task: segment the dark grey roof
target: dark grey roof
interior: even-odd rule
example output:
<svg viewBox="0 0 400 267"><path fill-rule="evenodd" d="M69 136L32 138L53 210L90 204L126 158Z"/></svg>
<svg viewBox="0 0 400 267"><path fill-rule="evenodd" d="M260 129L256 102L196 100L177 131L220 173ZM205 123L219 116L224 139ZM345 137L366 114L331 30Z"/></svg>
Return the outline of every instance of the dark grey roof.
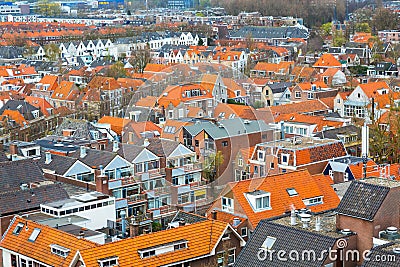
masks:
<svg viewBox="0 0 400 267"><path fill-rule="evenodd" d="M41 170L35 162L30 159L23 160L4 162L0 162L0 189L3 192L8 191L12 191L20 189L21 184L27 184L45 181Z"/></svg>
<svg viewBox="0 0 400 267"><path fill-rule="evenodd" d="M62 123L58 126L55 132L55 135L62 136L63 136L63 130L69 129L70 130L75 130L75 131L72 137L80 139L92 140L94 139L91 133L91 131L98 131L93 125L88 122L84 120L69 119L65 118Z"/></svg>
<svg viewBox="0 0 400 267"><path fill-rule="evenodd" d="M377 185L364 182L360 181L353 181L349 188L346 192L337 209L337 212L340 214L363 219L369 221L373 221L376 214L391 188L385 186Z"/></svg>
<svg viewBox="0 0 400 267"><path fill-rule="evenodd" d="M302 261L301 256L299 261L290 260L287 256L288 261L282 261L277 258L275 253L271 260L267 259L262 261L258 259L257 255L264 242L268 236L275 238L277 238L271 249L277 252L281 250L286 252L286 256L291 251L297 251L301 255L302 251L311 250L315 251L316 255L323 255L322 250L328 250L333 247L336 241L336 238L331 237L291 227L286 226L263 220L257 226L250 239L240 253L234 265L235 267L264 266L274 266L284 267L288 266L297 267L295 266L302 267L323 266L324 261L326 260L327 254L325 253L324 257L316 257L315 261Z"/></svg>
<svg viewBox="0 0 400 267"><path fill-rule="evenodd" d="M331 47L328 49L328 53L332 53L337 54L341 53L341 47Z"/></svg>
<svg viewBox="0 0 400 267"><path fill-rule="evenodd" d="M52 184L48 185L45 185L34 188L23 190L19 189L19 190L0 193L0 212L1 216L13 214L26 211L35 210L39 208L41 204L61 200L69 197L68 196L67 192L62 188L60 184Z"/></svg>
<svg viewBox="0 0 400 267"><path fill-rule="evenodd" d="M0 59L5 59L9 60L14 59L23 59L24 49L23 47L11 46L0 46Z"/></svg>
<svg viewBox="0 0 400 267"><path fill-rule="evenodd" d="M308 38L308 32L304 29L296 27L274 27L252 26L246 26L236 31L231 33L230 36L232 38L244 38L250 34L252 35L252 38L260 39L267 38L267 39L274 38Z"/></svg>
<svg viewBox="0 0 400 267"><path fill-rule="evenodd" d="M394 248L400 248L400 244L393 243L389 243L379 246L378 246L372 249L371 254L367 257L371 260L365 260L361 266L362 267L398 267L400 262L400 254L393 251Z"/></svg>
<svg viewBox="0 0 400 267"><path fill-rule="evenodd" d="M86 150L86 154L84 157L80 157L80 150L75 151L68 155L68 156L76 158L83 162L85 164L93 168L97 168L101 165L104 167L110 163L114 158L117 154L112 152L101 150L91 149L87 148Z"/></svg>
<svg viewBox="0 0 400 267"><path fill-rule="evenodd" d="M341 127L333 129L325 130L322 131L317 133L315 136L315 137L327 139L335 139L339 140L340 139L338 136L338 135L343 134L349 134L353 132L358 134L358 138L361 138L361 129L358 127L354 125L349 125L347 126Z"/></svg>
<svg viewBox="0 0 400 267"><path fill-rule="evenodd" d="M187 224L191 224L207 220L208 219L204 217L199 215L185 212L181 211L177 211L177 212L171 221L172 222L186 221L184 222Z"/></svg>
<svg viewBox="0 0 400 267"><path fill-rule="evenodd" d="M149 138L148 140L150 144L146 147L147 149L156 155L160 157L163 157L168 156L177 148L180 143L172 140L167 139L153 138ZM144 143L144 139L141 139L138 143L138 145L143 145Z"/></svg>
<svg viewBox="0 0 400 267"><path fill-rule="evenodd" d="M33 114L31 113L34 111L39 111L39 116L43 116L43 115L39 108L37 108L27 102L23 100L8 100L3 106L0 110L0 115L1 113L2 115L5 110L10 110L17 111L27 120L33 120L34 118Z"/></svg>
<svg viewBox="0 0 400 267"><path fill-rule="evenodd" d="M68 170L77 160L76 158L52 154L50 154L51 156L51 161L48 163L46 163L46 155L42 152L42 156L39 161L38 159L38 164L41 169L45 169L55 171L55 173L60 175L64 175Z"/></svg>
<svg viewBox="0 0 400 267"><path fill-rule="evenodd" d="M131 144L121 144L120 148L117 153L122 157L126 159L127 161L132 162L140 153L144 148L145 147Z"/></svg>
<svg viewBox="0 0 400 267"><path fill-rule="evenodd" d="M292 83L290 82L280 82L278 83L268 84L268 86L271 90L273 94L280 93L284 92L287 88L292 86Z"/></svg>

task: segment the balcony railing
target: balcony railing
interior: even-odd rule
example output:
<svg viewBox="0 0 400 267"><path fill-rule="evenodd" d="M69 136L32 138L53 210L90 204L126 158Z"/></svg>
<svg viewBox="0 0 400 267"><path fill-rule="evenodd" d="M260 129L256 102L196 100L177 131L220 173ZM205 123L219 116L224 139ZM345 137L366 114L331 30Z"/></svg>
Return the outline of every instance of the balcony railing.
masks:
<svg viewBox="0 0 400 267"><path fill-rule="evenodd" d="M137 195L132 195L127 197L127 201L130 203L138 202L142 202L147 200L146 195L147 194L135 194Z"/></svg>
<svg viewBox="0 0 400 267"><path fill-rule="evenodd" d="M202 163L189 163L191 164L187 164L183 166L183 167L185 171L200 170L202 169Z"/></svg>

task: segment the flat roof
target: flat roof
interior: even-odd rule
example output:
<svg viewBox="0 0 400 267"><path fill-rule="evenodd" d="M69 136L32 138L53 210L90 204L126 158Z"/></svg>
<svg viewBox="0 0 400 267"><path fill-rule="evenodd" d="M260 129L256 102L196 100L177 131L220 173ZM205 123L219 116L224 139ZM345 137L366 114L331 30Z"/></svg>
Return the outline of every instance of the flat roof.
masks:
<svg viewBox="0 0 400 267"><path fill-rule="evenodd" d="M323 139L308 137L301 136L298 136L292 138L287 138L280 140L272 141L259 144L259 146L261 146L270 147L270 146L283 148L297 150L297 149L301 149L324 145L329 144L341 142L340 140L332 139ZM294 138L295 138L296 141L294 143Z"/></svg>

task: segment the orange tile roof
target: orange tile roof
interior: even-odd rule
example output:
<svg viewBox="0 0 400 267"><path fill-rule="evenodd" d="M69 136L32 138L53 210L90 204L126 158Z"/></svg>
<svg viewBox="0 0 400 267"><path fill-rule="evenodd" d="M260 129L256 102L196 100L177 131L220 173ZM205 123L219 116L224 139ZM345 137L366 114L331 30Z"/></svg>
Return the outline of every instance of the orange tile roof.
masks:
<svg viewBox="0 0 400 267"><path fill-rule="evenodd" d="M113 90L121 88L120 84L114 78L110 77L94 76L87 86L88 89L93 89L95 88L103 90Z"/></svg>
<svg viewBox="0 0 400 267"><path fill-rule="evenodd" d="M23 116L19 111L6 109L7 110L4 110L1 116L6 117L6 116L15 121L18 125L23 126L24 126L24 122L26 124L28 123Z"/></svg>
<svg viewBox="0 0 400 267"><path fill-rule="evenodd" d="M72 82L66 81L62 81L54 90L54 91L51 97L52 99L65 100L74 100L73 95L75 95L73 91L74 91L74 87L76 85ZM77 90L77 89L75 90L76 92Z"/></svg>
<svg viewBox="0 0 400 267"><path fill-rule="evenodd" d="M318 111L329 110L329 107L323 103L323 102L318 99L314 99L316 100L310 100L304 101L297 103L293 103L284 105L272 106L270 108L271 112L276 115L282 114L295 113L310 113Z"/></svg>
<svg viewBox="0 0 400 267"><path fill-rule="evenodd" d="M342 66L341 64L332 54L326 53L327 54L323 54L316 62L313 66L314 67L333 67L338 68Z"/></svg>
<svg viewBox="0 0 400 267"><path fill-rule="evenodd" d="M106 244L98 247L80 250L81 257L85 266L98 266L98 260L110 257L118 257L119 266L140 266L145 267L164 266L183 261L195 258L209 255L217 245L224 232L230 226L226 223L214 220L205 220L205 221L157 232L139 236L134 238L130 238ZM153 256L146 258L141 258L138 251L157 246L161 246L168 243L176 242L186 239L188 248L171 252L167 252L157 256Z"/></svg>
<svg viewBox="0 0 400 267"><path fill-rule="evenodd" d="M46 117L51 115L53 115L49 113L49 109L54 109L54 107L47 101L43 98L39 97L27 96L25 99L25 101L34 106L40 109L41 111Z"/></svg>
<svg viewBox="0 0 400 267"><path fill-rule="evenodd" d="M174 120L168 119L170 120L166 120L165 125L164 123L161 135L161 138L169 139L175 141L176 141L176 137L179 137L180 134L183 129L184 126L193 125L193 122L189 122L183 121ZM173 133L163 131L165 130L167 126L174 127L175 129Z"/></svg>
<svg viewBox="0 0 400 267"><path fill-rule="evenodd" d="M349 165L349 167L355 179L362 179L364 176L364 166L362 162L357 162L359 163ZM366 171L367 177L380 177L378 166L373 160L368 160L367 165Z"/></svg>
<svg viewBox="0 0 400 267"><path fill-rule="evenodd" d="M54 266L69 266L78 250L83 250L99 246L95 243L84 239L80 239L75 236L47 226L39 224L35 222L26 220L19 217L15 217L0 243L1 247L19 254L24 255L47 265ZM70 250L66 258L57 255L51 252L50 245L55 244L66 248ZM35 241L33 242L27 241L36 227L41 230ZM22 223L24 226L21 232L17 235L13 234L13 232L18 223ZM96 265L86 265L89 266L98 266Z"/></svg>
<svg viewBox="0 0 400 267"><path fill-rule="evenodd" d="M292 71L291 74L291 75L295 76L295 80L299 79L301 77L306 78L304 79L310 80L315 74L315 69L311 67L301 66L295 66Z"/></svg>
<svg viewBox="0 0 400 267"><path fill-rule="evenodd" d="M282 174L269 176L265 178L259 178L241 181L227 184L235 199L235 205L236 203L240 206L235 208L235 213L241 209L247 217L252 226L256 227L260 220L279 216L290 211L293 205L296 209L307 208L302 200L315 197L323 196L323 204L308 207L313 212L317 212L334 209L338 206L340 200L331 186L333 180L319 176L313 176L306 170L301 170ZM270 198L270 204L272 209L255 212L244 194L256 190L260 190L271 193ZM297 191L298 195L290 197L286 190L292 187Z"/></svg>
<svg viewBox="0 0 400 267"><path fill-rule="evenodd" d="M160 72L165 69L169 67L167 66L162 64L148 63L144 69L143 72L147 73Z"/></svg>
<svg viewBox="0 0 400 267"><path fill-rule="evenodd" d="M118 78L117 81L120 85L122 87L127 88L131 87L134 91L135 90L140 86L144 84L144 81L140 80L140 79L122 78Z"/></svg>
<svg viewBox="0 0 400 267"><path fill-rule="evenodd" d="M276 64L277 63L258 62L254 68L252 69L255 70L264 71L268 72L269 71L277 73L282 69L284 70L284 73L288 72L288 71L291 66L294 66L294 62L290 61L281 61L280 63Z"/></svg>
<svg viewBox="0 0 400 267"><path fill-rule="evenodd" d="M135 106L142 107L151 107L149 108L155 107L157 103L158 97L154 96L147 96L147 97L139 99L135 104Z"/></svg>
<svg viewBox="0 0 400 267"><path fill-rule="evenodd" d="M317 81L313 82L309 82L299 83L296 85L301 88L303 90L311 90L312 86L313 85L314 85L318 88L328 88L328 86L322 81Z"/></svg>
<svg viewBox="0 0 400 267"><path fill-rule="evenodd" d="M131 122L131 120L117 117L108 116L104 116L98 120L98 123L105 124L110 124L112 130L118 134L120 135L125 126L130 122Z"/></svg>
<svg viewBox="0 0 400 267"><path fill-rule="evenodd" d="M339 121L333 121L327 120L322 116L314 116L295 113L292 113L288 114L282 114L278 116L275 118L275 122L285 121L286 122L297 122L309 124L313 124L317 125L313 132L318 132L323 130L325 127L329 127L337 128L341 127L345 124L344 123Z"/></svg>
<svg viewBox="0 0 400 267"><path fill-rule="evenodd" d="M386 88L390 90L390 88L388 84L384 81L380 81L376 82L372 82L358 85L364 92L368 97L369 98L371 98L378 95L377 90Z"/></svg>
<svg viewBox="0 0 400 267"><path fill-rule="evenodd" d="M196 118L198 117L198 113L203 110L199 107L194 107L188 106L187 108L188 112L187 112L186 116L192 118Z"/></svg>
<svg viewBox="0 0 400 267"><path fill-rule="evenodd" d="M170 103L171 104L176 107L182 102L192 101L193 100L208 99L212 99L212 92L210 87L214 88L214 84L208 84L203 82L200 84L189 84L169 86L164 90L158 101L159 106L167 107ZM189 90L199 90L201 95L197 96L186 97L185 91Z"/></svg>
<svg viewBox="0 0 400 267"><path fill-rule="evenodd" d="M247 164L249 159L251 158L255 149L255 146L252 146L252 147L240 149L240 152L242 156L243 160L244 163Z"/></svg>
<svg viewBox="0 0 400 267"><path fill-rule="evenodd" d="M326 97L318 99L323 102L326 105L332 110L334 110L334 106L335 102L333 101L335 101L335 97Z"/></svg>
<svg viewBox="0 0 400 267"><path fill-rule="evenodd" d="M224 84L227 88L228 98L235 98L236 96L236 91L240 91L240 96L246 96L246 90L233 79L229 78L222 78Z"/></svg>
<svg viewBox="0 0 400 267"><path fill-rule="evenodd" d="M160 135L162 130L159 126L150 121L138 122L132 121L123 128L125 128L124 132L125 132L129 131L127 129L131 130L135 133L137 137L141 137L141 133L149 131L154 132L158 132Z"/></svg>
<svg viewBox="0 0 400 267"><path fill-rule="evenodd" d="M256 120L255 110L253 107L249 106L242 105L232 104L219 103L216 107L214 111L214 117L218 118L221 113L224 113L224 116L220 118L223 119L228 119L234 113L235 117L239 117L243 119L254 120Z"/></svg>
<svg viewBox="0 0 400 267"><path fill-rule="evenodd" d="M58 85L58 77L53 75L45 75L38 83L47 84L51 86L46 90L50 91L53 91Z"/></svg>

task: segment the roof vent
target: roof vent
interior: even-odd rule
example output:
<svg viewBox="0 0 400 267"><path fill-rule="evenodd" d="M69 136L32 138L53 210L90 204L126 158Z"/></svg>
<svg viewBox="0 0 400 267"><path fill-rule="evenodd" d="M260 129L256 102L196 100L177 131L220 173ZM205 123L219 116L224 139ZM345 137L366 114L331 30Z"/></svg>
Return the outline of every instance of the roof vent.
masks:
<svg viewBox="0 0 400 267"><path fill-rule="evenodd" d="M380 232L380 238L382 238L388 240L395 240L400 239L400 233L399 235L398 230L396 227L390 226L392 227L388 227L385 231Z"/></svg>
<svg viewBox="0 0 400 267"><path fill-rule="evenodd" d="M342 234L347 235L352 234L352 231L349 229L342 229L341 232Z"/></svg>
<svg viewBox="0 0 400 267"><path fill-rule="evenodd" d="M393 247L393 252L396 254L400 254L400 247L395 247L394 249Z"/></svg>
<svg viewBox="0 0 400 267"><path fill-rule="evenodd" d="M250 124L250 120L244 120L244 122L243 120L244 124Z"/></svg>
<svg viewBox="0 0 400 267"><path fill-rule="evenodd" d="M233 225L232 223L233 227L237 227L241 222L239 218L234 218L233 221Z"/></svg>
<svg viewBox="0 0 400 267"><path fill-rule="evenodd" d="M311 216L313 215L306 213L303 213L299 214L299 216L301 220L302 224L303 222L303 227L304 229L309 228L309 223L311 220Z"/></svg>

